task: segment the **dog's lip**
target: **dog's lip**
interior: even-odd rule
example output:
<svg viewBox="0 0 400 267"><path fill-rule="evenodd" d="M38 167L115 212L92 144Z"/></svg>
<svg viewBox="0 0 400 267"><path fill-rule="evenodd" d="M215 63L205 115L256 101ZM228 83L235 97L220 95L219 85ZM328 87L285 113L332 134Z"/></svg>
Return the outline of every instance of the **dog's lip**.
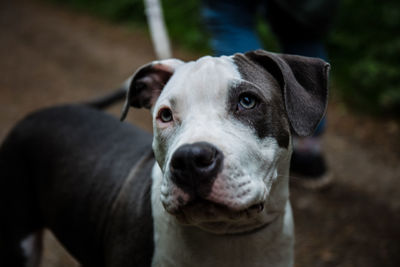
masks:
<svg viewBox="0 0 400 267"><path fill-rule="evenodd" d="M226 220L233 221L243 219L256 217L259 214L264 210L264 203L260 202L253 204L245 208L239 209L234 209L224 205L211 201L204 199L198 199L189 203L174 210L169 212L173 215L180 221L184 223L189 223L191 215L191 211L196 210L201 210L205 212L201 215L205 215L195 219L200 220L196 222L214 223L218 223ZM224 219L220 219L222 215Z"/></svg>
<svg viewBox="0 0 400 267"><path fill-rule="evenodd" d="M191 205L180 209L174 216L180 224L196 226L208 232L220 235L250 235L258 232L270 226L279 216L279 212L273 211L266 213L260 211L264 211L264 204L262 203L255 204L245 209L239 211L230 209L221 205L208 201L202 201L202 203L191 203ZM208 205L214 209L208 217L206 213L195 217L190 212L192 208L196 209L199 205Z"/></svg>
<svg viewBox="0 0 400 267"><path fill-rule="evenodd" d="M259 226L252 229L231 233L226 233L226 235L238 236L245 235L250 235L258 232L266 228L272 224L276 219L275 217L273 220L265 222L264 224L259 225Z"/></svg>
<svg viewBox="0 0 400 267"><path fill-rule="evenodd" d="M259 202L261 203L254 204L250 206L247 210L254 210L259 213L263 211L264 207L264 203L263 202Z"/></svg>
<svg viewBox="0 0 400 267"><path fill-rule="evenodd" d="M199 205L210 205L215 207L219 210L223 210L229 212L235 213L239 213L248 211L253 210L259 212L261 212L264 208L264 203L262 202L256 203L243 208L234 208L227 206L229 205L224 205L216 202L201 198L200 198L190 202L186 205L189 208L193 206Z"/></svg>

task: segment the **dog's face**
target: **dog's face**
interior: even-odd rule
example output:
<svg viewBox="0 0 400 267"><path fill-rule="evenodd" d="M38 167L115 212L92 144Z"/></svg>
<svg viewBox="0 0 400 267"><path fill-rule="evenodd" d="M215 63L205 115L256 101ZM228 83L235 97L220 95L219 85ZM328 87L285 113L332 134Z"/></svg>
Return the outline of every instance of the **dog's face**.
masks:
<svg viewBox="0 0 400 267"><path fill-rule="evenodd" d="M162 172L160 184L160 199L166 211L175 216L180 222L197 226L205 230L217 233L239 233L253 230L267 225L283 212L288 198L288 172L291 150L290 136L292 131L302 135L311 133L325 111L326 91L326 65L319 60L311 60L310 66L320 64L319 75L325 76L321 80L309 85L314 87L307 89L300 85L295 73L283 56L262 51L245 54L239 54L229 57L205 57L193 62L186 63L176 60L170 60L155 62L145 66L135 74L127 101L134 106L146 106L152 110L154 131L153 148L156 159ZM286 104L295 97L296 104L306 106L296 110L293 115ZM309 59L293 56L289 58L307 65ZM318 82L322 82L321 89L316 87ZM299 89L298 93L286 92ZM315 77L305 77L306 81ZM313 103L299 103L304 101ZM308 121L303 123L298 120ZM294 90L291 86L297 86Z"/></svg>

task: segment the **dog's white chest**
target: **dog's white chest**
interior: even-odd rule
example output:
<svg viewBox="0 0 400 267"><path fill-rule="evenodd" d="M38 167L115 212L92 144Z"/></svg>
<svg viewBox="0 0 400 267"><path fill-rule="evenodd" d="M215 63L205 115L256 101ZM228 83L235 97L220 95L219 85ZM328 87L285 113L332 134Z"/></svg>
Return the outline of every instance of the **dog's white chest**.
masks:
<svg viewBox="0 0 400 267"><path fill-rule="evenodd" d="M164 225L165 229L160 229L163 223L156 223L156 247L152 267L198 267L202 266L213 267L249 267L286 266L284 267L292 266L293 252L292 225L284 225L284 229L280 229L281 233L277 233L270 232L279 229L271 229L261 230L260 232L246 235L218 236L207 233L194 227L181 227L168 223ZM270 228L280 228L279 225L271 225Z"/></svg>

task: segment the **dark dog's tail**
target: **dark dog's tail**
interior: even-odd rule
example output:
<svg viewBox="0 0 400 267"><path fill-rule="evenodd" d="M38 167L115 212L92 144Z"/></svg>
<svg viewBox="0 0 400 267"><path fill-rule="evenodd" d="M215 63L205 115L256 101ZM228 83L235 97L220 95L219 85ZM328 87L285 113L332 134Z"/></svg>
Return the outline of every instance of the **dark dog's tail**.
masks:
<svg viewBox="0 0 400 267"><path fill-rule="evenodd" d="M114 104L119 101L123 100L125 98L126 92L123 88L119 88L113 92L95 99L84 102L82 104L98 109L104 109Z"/></svg>
<svg viewBox="0 0 400 267"><path fill-rule="evenodd" d="M116 103L125 99L131 81L131 77L125 81L119 88L108 94L88 101L83 102L82 104L98 109L104 109Z"/></svg>

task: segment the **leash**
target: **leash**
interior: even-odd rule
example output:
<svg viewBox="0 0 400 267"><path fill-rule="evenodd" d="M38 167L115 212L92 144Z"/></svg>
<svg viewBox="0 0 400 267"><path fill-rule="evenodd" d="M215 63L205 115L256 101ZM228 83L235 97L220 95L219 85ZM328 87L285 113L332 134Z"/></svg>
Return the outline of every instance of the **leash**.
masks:
<svg viewBox="0 0 400 267"><path fill-rule="evenodd" d="M161 5L159 0L144 0L145 7L145 11L150 31L153 47L155 51L156 57L160 60L170 58L172 57L172 52L170 46L170 42L168 36Z"/></svg>

